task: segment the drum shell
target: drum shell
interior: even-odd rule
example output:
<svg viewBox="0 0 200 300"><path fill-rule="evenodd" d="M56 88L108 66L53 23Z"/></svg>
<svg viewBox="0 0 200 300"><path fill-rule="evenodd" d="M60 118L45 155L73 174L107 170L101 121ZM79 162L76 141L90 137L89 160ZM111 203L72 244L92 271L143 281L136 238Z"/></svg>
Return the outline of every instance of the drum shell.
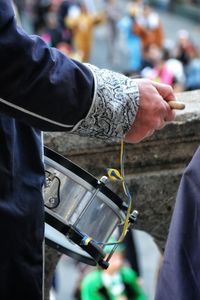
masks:
<svg viewBox="0 0 200 300"><path fill-rule="evenodd" d="M96 241L105 242L108 240L115 228L125 220L125 215L124 213L113 200L104 193L104 186L97 180L91 176L92 180L92 184L89 180L56 162L48 157L45 157L45 169L47 174L54 174L54 179L44 188L44 197L45 205L58 217L65 223L75 226L80 231L91 237ZM59 204L55 206L51 204L52 200L58 200L59 197Z"/></svg>

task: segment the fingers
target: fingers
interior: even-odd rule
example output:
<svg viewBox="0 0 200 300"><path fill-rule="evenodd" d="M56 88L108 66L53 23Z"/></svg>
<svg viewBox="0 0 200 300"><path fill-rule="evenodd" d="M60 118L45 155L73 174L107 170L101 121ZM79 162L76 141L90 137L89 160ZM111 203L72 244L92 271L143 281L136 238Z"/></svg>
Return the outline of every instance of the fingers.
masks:
<svg viewBox="0 0 200 300"><path fill-rule="evenodd" d="M160 108L160 118L162 123L162 117L165 122L170 122L174 120L176 115L175 111L172 109L178 106L174 104L176 103L175 99L176 100L172 87L166 84L162 84L154 82L152 82L153 87L156 89L157 93L157 97L159 97L160 104L162 105ZM158 102L157 105L159 105ZM169 105L168 103L169 101ZM163 109L162 107L163 105Z"/></svg>
<svg viewBox="0 0 200 300"><path fill-rule="evenodd" d="M165 108L164 114L165 114L163 118L165 122L170 122L174 120L176 115L175 111L172 109L171 108L166 101L162 99L163 103L163 104Z"/></svg>
<svg viewBox="0 0 200 300"><path fill-rule="evenodd" d="M162 98L163 102L164 100L166 111L166 115L164 118L164 119L166 122L170 122L174 120L176 116L176 112L172 109L180 106L175 105L176 99L175 95L174 94L173 90L171 86L165 84L161 84L159 83L153 82L153 85L156 89ZM166 102L169 102L173 104L169 104Z"/></svg>
<svg viewBox="0 0 200 300"><path fill-rule="evenodd" d="M166 84L158 83L153 81L152 84L165 101L176 100L176 98L174 94L173 89L172 87Z"/></svg>
<svg viewBox="0 0 200 300"><path fill-rule="evenodd" d="M125 136L125 141L131 143L137 143L146 138L150 136L157 130L161 129L169 122L173 121L175 118L175 112L168 103L168 101L175 101L175 96L172 89L169 85L157 83L149 80L137 80L140 94L140 105L136 117L132 126L128 132Z"/></svg>
<svg viewBox="0 0 200 300"><path fill-rule="evenodd" d="M168 113L166 118L165 119L166 122L170 122L174 120L175 120L176 114L176 112L174 110L170 109L170 111Z"/></svg>
<svg viewBox="0 0 200 300"><path fill-rule="evenodd" d="M154 134L155 130L149 130L147 133L145 138L152 136Z"/></svg>

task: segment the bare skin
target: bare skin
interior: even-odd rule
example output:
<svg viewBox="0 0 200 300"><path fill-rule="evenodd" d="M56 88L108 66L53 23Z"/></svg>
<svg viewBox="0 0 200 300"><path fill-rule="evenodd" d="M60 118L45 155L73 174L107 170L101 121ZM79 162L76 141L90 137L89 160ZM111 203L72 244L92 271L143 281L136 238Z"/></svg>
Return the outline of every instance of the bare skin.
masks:
<svg viewBox="0 0 200 300"><path fill-rule="evenodd" d="M137 143L150 136L157 130L161 129L165 126L167 122L173 121L175 118L175 112L170 107L167 102L171 100L176 100L172 87L168 85L155 82L145 79L136 79L139 88L140 98L140 102L139 109L136 116L135 120L132 126L126 135L124 141L128 143Z"/></svg>

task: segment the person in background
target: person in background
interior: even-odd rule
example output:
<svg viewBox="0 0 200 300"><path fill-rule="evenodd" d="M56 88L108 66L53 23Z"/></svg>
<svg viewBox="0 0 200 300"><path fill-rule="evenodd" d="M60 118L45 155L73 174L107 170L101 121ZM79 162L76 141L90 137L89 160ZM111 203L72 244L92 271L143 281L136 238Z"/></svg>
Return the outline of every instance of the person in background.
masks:
<svg viewBox="0 0 200 300"><path fill-rule="evenodd" d="M136 143L153 134L155 130L159 130L176 117L167 102L176 98L170 86L142 79L132 79L118 73L91 65L72 60L55 48L48 46L39 36L29 35L21 28L17 26L11 0L0 0L0 143L0 234L2 241L0 249L0 299L12 300L16 298L32 300L43 300L43 278L44 208L43 189L45 178L42 131L63 131L69 133L69 140L71 134L94 137L101 139L123 140L128 143Z"/></svg>
<svg viewBox="0 0 200 300"><path fill-rule="evenodd" d="M70 15L72 14L71 10L72 11L74 12L72 13L76 15L79 13L80 9L79 8L79 1L75 0L62 0L58 8L58 22L61 28L64 29L66 27L65 22L65 18Z"/></svg>
<svg viewBox="0 0 200 300"><path fill-rule="evenodd" d="M33 10L34 18L33 20L34 32L40 33L43 29L45 25L45 20L46 14L50 8L51 4L51 1L49 0L35 0L33 4Z"/></svg>
<svg viewBox="0 0 200 300"><path fill-rule="evenodd" d="M138 283L138 278L136 272L131 268L127 265L124 256L125 245L120 244L115 251L110 260L110 264L107 270L103 270L97 269L91 272L84 277L81 283L80 292L81 297L79 298L82 300L132 300L144 300L147 298ZM109 254L113 246L106 245L104 251ZM109 244L117 241L112 238L109 240Z"/></svg>
<svg viewBox="0 0 200 300"><path fill-rule="evenodd" d="M155 81L168 84L172 86L175 92L180 92L184 90L185 86L185 78L184 69L182 63L177 59L170 56L170 52L167 48L161 49L156 45L152 43L145 51L145 56L143 60L143 67L141 70L141 77L148 78Z"/></svg>
<svg viewBox="0 0 200 300"><path fill-rule="evenodd" d="M200 67L199 50L198 48L192 40L188 31L184 29L183 29L178 32L178 36L177 41L175 47L174 55L177 60L182 64L184 70L185 80L185 90L190 90L199 89L200 85Z"/></svg>
<svg viewBox="0 0 200 300"><path fill-rule="evenodd" d="M182 62L175 57L174 48L174 42L170 41L172 40L168 40L165 42L165 46L163 50L164 52L165 62L167 66L168 69L173 73L174 79L173 87L176 92L180 92L185 90L185 71Z"/></svg>
<svg viewBox="0 0 200 300"><path fill-rule="evenodd" d="M192 90L199 89L200 87L200 57L198 53L195 53L191 58L189 62L185 68L186 81L185 82L185 89L188 90Z"/></svg>
<svg viewBox="0 0 200 300"><path fill-rule="evenodd" d="M60 29L61 29L64 40L67 43L72 47L73 41L72 30L67 26L65 21L67 17L76 17L79 15L80 11L80 4L78 0L63 0L58 7L57 12L58 24Z"/></svg>
<svg viewBox="0 0 200 300"><path fill-rule="evenodd" d="M72 30L72 34L73 44L76 52L77 51L81 55L83 63L84 62L88 62L90 58L90 54L93 40L93 28L104 20L104 18L102 14L94 15L88 12L86 7L84 3L80 4L80 12L81 13L76 16L72 16L66 17L65 21L66 27L71 29Z"/></svg>
<svg viewBox="0 0 200 300"><path fill-rule="evenodd" d="M125 250L124 251L125 258L129 264L132 269L136 272L138 278L138 282L142 282L143 281L141 272L140 263L140 259L137 247L137 244L135 236L135 231L133 230L128 230L128 231L124 239Z"/></svg>
<svg viewBox="0 0 200 300"><path fill-rule="evenodd" d="M108 33L108 59L111 63L115 63L117 60L116 54L117 50L118 26L118 21L120 20L121 16L120 8L118 4L117 0L107 0L106 2L105 11L105 15L107 23Z"/></svg>
<svg viewBox="0 0 200 300"><path fill-rule="evenodd" d="M143 4L143 8L142 13L138 16L137 17L133 25L132 29L134 33L138 35L141 39L141 41L143 49L144 49L149 46L149 45L154 44L161 48L163 46L164 34L163 29L159 15L154 11L150 5L147 2Z"/></svg>
<svg viewBox="0 0 200 300"><path fill-rule="evenodd" d="M124 41L128 51L129 63L129 69L125 71L127 72L128 71L129 73L134 75L139 73L141 67L142 59L142 49L141 40L139 36L135 34L133 30L132 29L135 22L136 17L139 12L138 11L135 7L131 5L127 5L127 12L125 16L118 22L118 26L119 30L122 34Z"/></svg>
<svg viewBox="0 0 200 300"><path fill-rule="evenodd" d="M182 62L182 63L184 67L190 62L191 58L191 57L195 55L197 51L195 44L192 41L190 37L190 35L188 31L184 29L182 29L178 31L177 40L175 47L175 57Z"/></svg>
<svg viewBox="0 0 200 300"><path fill-rule="evenodd" d="M56 13L52 12L48 12L45 19L46 23L46 25L43 31L40 35L49 46L53 47L57 47L58 43L63 42L64 42L63 36L62 35L62 31L61 29L58 25L57 17Z"/></svg>
<svg viewBox="0 0 200 300"><path fill-rule="evenodd" d="M159 48L156 44L151 44L148 49L149 53L148 54L149 61L152 66L145 67L141 72L141 76L159 82L171 85L173 85L174 81L174 78L173 73L168 67L165 60L165 54L163 50Z"/></svg>

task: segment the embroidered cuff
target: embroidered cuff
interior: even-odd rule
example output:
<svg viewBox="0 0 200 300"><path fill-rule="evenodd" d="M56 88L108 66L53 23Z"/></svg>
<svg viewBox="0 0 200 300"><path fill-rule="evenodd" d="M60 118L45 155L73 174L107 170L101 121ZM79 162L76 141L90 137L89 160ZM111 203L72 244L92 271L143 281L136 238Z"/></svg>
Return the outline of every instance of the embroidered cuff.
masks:
<svg viewBox="0 0 200 300"><path fill-rule="evenodd" d="M124 135L130 128L134 121L139 105L139 92L137 83L133 80L121 74L105 69L100 69L90 64L86 64L87 66L93 73L95 82L95 86L93 102L89 111L85 119L81 120L78 124L77 123L71 132L76 133L83 136L87 136L105 139L106 138L122 138Z"/></svg>

